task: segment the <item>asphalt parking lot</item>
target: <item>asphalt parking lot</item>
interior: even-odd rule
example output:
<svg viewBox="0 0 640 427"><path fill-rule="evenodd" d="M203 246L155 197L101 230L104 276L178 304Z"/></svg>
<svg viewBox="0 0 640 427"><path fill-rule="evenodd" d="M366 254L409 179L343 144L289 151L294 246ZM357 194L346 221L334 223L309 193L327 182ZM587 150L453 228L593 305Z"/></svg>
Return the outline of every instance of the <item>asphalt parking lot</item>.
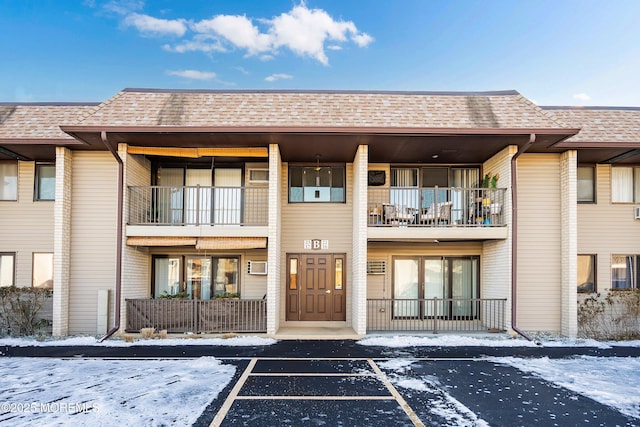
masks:
<svg viewBox="0 0 640 427"><path fill-rule="evenodd" d="M193 425L302 426L409 426L413 425L454 426L582 426L586 425L617 426L640 426L640 419L632 417L580 394L509 365L492 360L491 357L549 358L562 359L582 356L607 357L640 357L640 347L619 347L604 349L589 347L507 347L417 347L397 348L361 346L352 341L281 341L273 345L249 347L204 346L66 347L2 347L0 352L4 357L58 358L174 359L212 356L236 368L232 379L220 393L203 407L193 407L200 415Z"/></svg>

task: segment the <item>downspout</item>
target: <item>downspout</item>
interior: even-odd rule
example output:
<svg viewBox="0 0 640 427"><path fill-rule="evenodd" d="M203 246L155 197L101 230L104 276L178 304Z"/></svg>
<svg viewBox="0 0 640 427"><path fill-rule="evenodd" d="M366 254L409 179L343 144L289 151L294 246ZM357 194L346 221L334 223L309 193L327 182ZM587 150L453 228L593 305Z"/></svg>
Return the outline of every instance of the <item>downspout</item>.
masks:
<svg viewBox="0 0 640 427"><path fill-rule="evenodd" d="M117 218L116 261L115 303L115 324L113 328L97 342L102 342L110 337L120 329L121 303L121 288L122 282L121 278L122 268L122 247L123 239L122 235L123 227L123 194L124 166L122 160L116 151L111 145L108 140L107 133L104 131L101 132L101 140L114 157L118 164Z"/></svg>
<svg viewBox="0 0 640 427"><path fill-rule="evenodd" d="M532 133L527 143L523 145L511 159L511 186L512 208L512 246L511 261L512 265L511 276L511 328L517 333L530 341L535 340L517 327L517 244L518 240L517 235L518 225L517 198L517 158L529 149L536 139L536 134Z"/></svg>

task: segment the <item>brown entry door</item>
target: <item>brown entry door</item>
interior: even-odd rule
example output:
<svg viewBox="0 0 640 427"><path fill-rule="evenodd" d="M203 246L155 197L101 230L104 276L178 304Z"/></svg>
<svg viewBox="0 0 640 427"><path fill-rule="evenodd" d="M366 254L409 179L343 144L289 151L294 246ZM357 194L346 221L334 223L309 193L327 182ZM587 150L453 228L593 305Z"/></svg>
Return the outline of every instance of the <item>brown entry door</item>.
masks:
<svg viewBox="0 0 640 427"><path fill-rule="evenodd" d="M296 255L290 254L287 258L289 275L287 291L287 320L316 321L346 321L346 311L345 254L304 254Z"/></svg>

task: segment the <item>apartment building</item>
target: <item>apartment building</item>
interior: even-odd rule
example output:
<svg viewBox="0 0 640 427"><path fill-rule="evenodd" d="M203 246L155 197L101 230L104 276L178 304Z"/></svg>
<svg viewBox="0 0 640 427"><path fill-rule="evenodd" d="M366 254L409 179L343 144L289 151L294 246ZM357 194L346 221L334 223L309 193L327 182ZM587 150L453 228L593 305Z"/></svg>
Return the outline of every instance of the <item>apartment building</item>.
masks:
<svg viewBox="0 0 640 427"><path fill-rule="evenodd" d="M608 289L637 287L640 190L640 109L628 108L539 107L517 92L244 91L126 89L101 104L0 104L0 281L2 286L53 286L53 331L55 335L101 335L152 327L177 332L263 332L273 336L303 336L315 329L347 337L377 332L542 331L569 336L577 334L577 302L581 296Z"/></svg>

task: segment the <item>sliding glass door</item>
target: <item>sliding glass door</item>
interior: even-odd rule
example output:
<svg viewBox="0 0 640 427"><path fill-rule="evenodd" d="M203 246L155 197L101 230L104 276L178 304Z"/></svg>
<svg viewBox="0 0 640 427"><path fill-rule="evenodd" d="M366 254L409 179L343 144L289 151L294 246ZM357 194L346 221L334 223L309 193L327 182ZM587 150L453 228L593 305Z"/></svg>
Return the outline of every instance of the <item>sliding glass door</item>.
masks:
<svg viewBox="0 0 640 427"><path fill-rule="evenodd" d="M416 301L395 301L393 317L431 317L465 319L472 319L478 316L478 303L471 300L479 297L479 257L416 257L395 258L393 264L393 295L394 299L412 299ZM424 299L424 304L420 304L420 299Z"/></svg>

